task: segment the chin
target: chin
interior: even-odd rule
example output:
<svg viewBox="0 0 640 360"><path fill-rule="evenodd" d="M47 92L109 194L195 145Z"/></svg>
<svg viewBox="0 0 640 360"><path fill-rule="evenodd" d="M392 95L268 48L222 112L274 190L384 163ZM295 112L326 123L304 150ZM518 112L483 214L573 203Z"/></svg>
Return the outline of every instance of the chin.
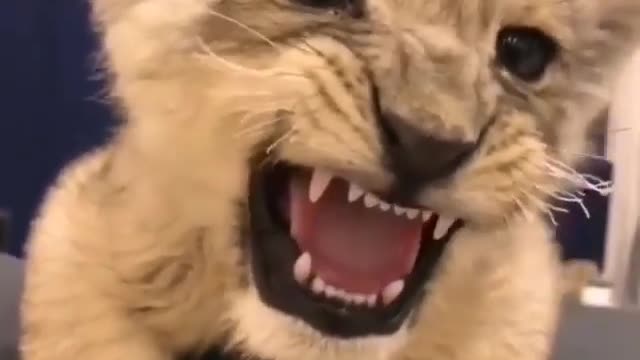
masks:
<svg viewBox="0 0 640 360"><path fill-rule="evenodd" d="M251 176L249 202L250 230L245 247L250 260L251 288L234 305L233 317L244 338L236 339L258 356L284 358L304 356L325 358L329 352L341 359L393 351L402 345L422 304L428 296L428 285L437 275L438 265L452 237L465 224L460 220L445 218L430 210L391 203L345 178L329 175L321 170L287 164L261 166Z"/></svg>

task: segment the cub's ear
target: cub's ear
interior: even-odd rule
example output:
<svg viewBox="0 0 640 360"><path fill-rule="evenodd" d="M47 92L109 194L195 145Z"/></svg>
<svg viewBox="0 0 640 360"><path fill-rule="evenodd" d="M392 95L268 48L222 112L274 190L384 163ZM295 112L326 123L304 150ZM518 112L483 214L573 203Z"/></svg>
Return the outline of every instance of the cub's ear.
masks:
<svg viewBox="0 0 640 360"><path fill-rule="evenodd" d="M640 46L640 0L574 0L575 7L574 18L576 29L576 45L574 49L585 65L596 67L602 72L606 73L616 69L629 58L632 51Z"/></svg>

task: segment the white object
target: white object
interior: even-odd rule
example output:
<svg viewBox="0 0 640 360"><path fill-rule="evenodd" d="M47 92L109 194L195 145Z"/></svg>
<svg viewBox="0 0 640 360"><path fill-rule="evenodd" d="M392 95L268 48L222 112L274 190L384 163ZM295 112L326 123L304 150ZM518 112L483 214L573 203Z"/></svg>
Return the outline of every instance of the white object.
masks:
<svg viewBox="0 0 640 360"><path fill-rule="evenodd" d="M625 291L625 283L629 273L630 256L640 215L640 102L637 97L640 92L640 49L634 55L621 76L615 89L610 109L607 142L607 158L613 163L614 169L613 173L614 189L610 199L610 209L608 218L605 259L603 279L613 284L612 302L616 305L620 305Z"/></svg>

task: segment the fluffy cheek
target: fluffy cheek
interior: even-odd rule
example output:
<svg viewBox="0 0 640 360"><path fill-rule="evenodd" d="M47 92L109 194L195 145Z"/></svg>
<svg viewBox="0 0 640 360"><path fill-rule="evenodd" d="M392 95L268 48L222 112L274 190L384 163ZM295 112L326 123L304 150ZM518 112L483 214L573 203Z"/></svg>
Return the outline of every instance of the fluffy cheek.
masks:
<svg viewBox="0 0 640 360"><path fill-rule="evenodd" d="M474 223L483 224L501 222L517 213L527 215L536 210L546 209L545 196L555 191L555 186L549 171L550 158L545 145L535 129L535 122L531 117L521 113L511 112L501 116L486 135L481 147L473 158L445 184L437 187L425 189L421 195L424 202L453 215Z"/></svg>

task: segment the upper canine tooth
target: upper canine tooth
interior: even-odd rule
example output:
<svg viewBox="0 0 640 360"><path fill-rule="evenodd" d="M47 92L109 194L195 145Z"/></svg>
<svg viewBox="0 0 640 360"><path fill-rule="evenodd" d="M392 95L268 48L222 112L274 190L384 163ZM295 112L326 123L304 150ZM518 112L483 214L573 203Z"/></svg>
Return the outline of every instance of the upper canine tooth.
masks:
<svg viewBox="0 0 640 360"><path fill-rule="evenodd" d="M382 292L382 298L384 305L388 305L391 303L401 294L405 284L404 280L396 280L385 287Z"/></svg>
<svg viewBox="0 0 640 360"><path fill-rule="evenodd" d="M353 202L357 200L364 195L365 191L357 185L352 183L350 183L348 194L348 200L349 202Z"/></svg>
<svg viewBox="0 0 640 360"><path fill-rule="evenodd" d="M294 277L297 282L303 284L307 281L311 274L311 255L307 252L303 253L296 261L294 265Z"/></svg>
<svg viewBox="0 0 640 360"><path fill-rule="evenodd" d="M407 209L405 209L399 206L395 205L393 206L394 210L394 213L397 215L401 215L405 213L406 213Z"/></svg>
<svg viewBox="0 0 640 360"><path fill-rule="evenodd" d="M391 205L381 200L379 204L379 208L384 211L386 211L390 210L391 206Z"/></svg>
<svg viewBox="0 0 640 360"><path fill-rule="evenodd" d="M436 227L435 227L433 235L435 240L439 240L440 239L446 235L449 229L453 224L455 221L455 219L440 215L437 221Z"/></svg>
<svg viewBox="0 0 640 360"><path fill-rule="evenodd" d="M333 176L329 173L318 169L314 169L310 183L309 188L309 199L313 204L320 198L329 185Z"/></svg>
<svg viewBox="0 0 640 360"><path fill-rule="evenodd" d="M374 195L369 193L367 193L364 198L364 203L367 208L370 208L375 206L379 204L380 200Z"/></svg>
<svg viewBox="0 0 640 360"><path fill-rule="evenodd" d="M420 212L419 210L415 209L408 209L406 214L409 219L411 220L416 219Z"/></svg>
<svg viewBox="0 0 640 360"><path fill-rule="evenodd" d="M431 217L432 216L432 212L428 211L422 211L422 219L424 222L428 221Z"/></svg>

